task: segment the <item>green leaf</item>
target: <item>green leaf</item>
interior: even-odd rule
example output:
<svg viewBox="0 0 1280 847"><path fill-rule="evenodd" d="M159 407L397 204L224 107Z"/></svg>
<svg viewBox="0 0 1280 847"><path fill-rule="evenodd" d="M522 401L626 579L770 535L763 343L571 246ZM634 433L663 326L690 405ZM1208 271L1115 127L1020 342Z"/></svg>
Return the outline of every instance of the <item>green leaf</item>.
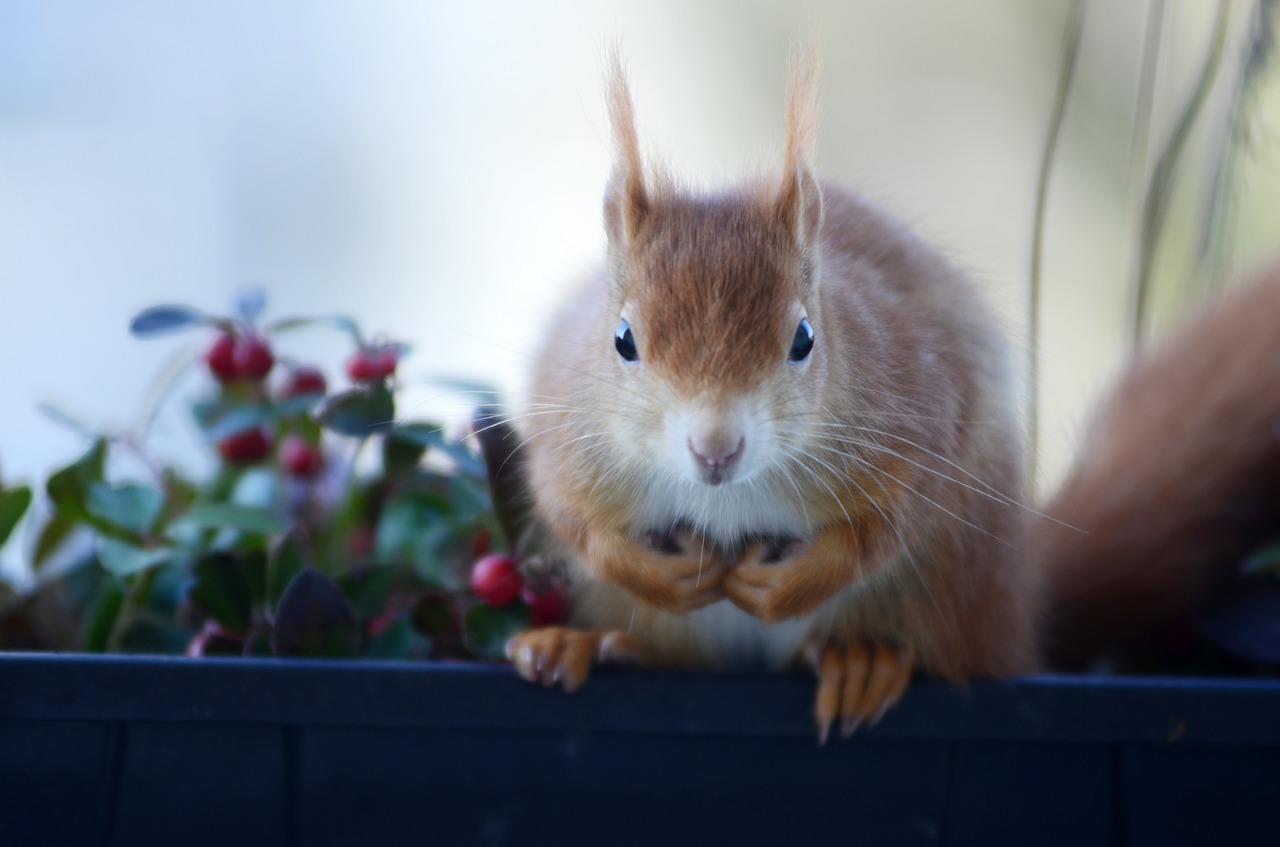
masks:
<svg viewBox="0 0 1280 847"><path fill-rule="evenodd" d="M86 502L90 486L95 482L102 481L107 447L105 439L98 438L85 455L74 463L54 473L46 482L46 492L58 512L74 520L98 523L88 512Z"/></svg>
<svg viewBox="0 0 1280 847"><path fill-rule="evenodd" d="M236 481L227 499L230 503L276 514L277 505L282 502L281 490L282 486L282 476L272 467L255 467L246 469Z"/></svg>
<svg viewBox="0 0 1280 847"><path fill-rule="evenodd" d="M413 564L415 571L424 582L451 591L459 591L465 582L458 574L458 567L468 556L470 549L470 536L462 534L453 524L441 522L430 526L424 531L414 552Z"/></svg>
<svg viewBox="0 0 1280 847"><path fill-rule="evenodd" d="M199 496L199 491L195 484L183 477L174 468L164 468L161 473L162 477L161 489L164 493L164 505L161 511L160 520L163 525L170 520L191 508L196 502Z"/></svg>
<svg viewBox="0 0 1280 847"><path fill-rule="evenodd" d="M345 435L363 438L393 426L395 417L394 400L386 384L378 383L369 386L331 395L322 406L317 416L320 423L330 430Z"/></svg>
<svg viewBox="0 0 1280 847"><path fill-rule="evenodd" d="M494 508L489 489L483 482L467 476L456 476L451 479L449 487L449 495L453 508L454 524L471 525L482 523L493 515Z"/></svg>
<svg viewBox="0 0 1280 847"><path fill-rule="evenodd" d="M88 652L101 652L106 651L115 622L123 607L124 595L122 588L116 581L110 580L102 583L86 612L81 637L82 649Z"/></svg>
<svg viewBox="0 0 1280 847"><path fill-rule="evenodd" d="M482 456L473 450L465 443L449 439L442 439L438 449L449 458L459 473L479 479L485 478L486 472L486 464Z"/></svg>
<svg viewBox="0 0 1280 847"><path fill-rule="evenodd" d="M448 499L423 492L409 492L395 497L385 505L379 520L375 537L375 557L383 564L412 564L419 575L430 584L455 591L462 583L452 568L463 545L462 534L450 518L451 503Z"/></svg>
<svg viewBox="0 0 1280 847"><path fill-rule="evenodd" d="M238 401L224 396L217 402L196 404L193 409L197 422L208 439L216 441L228 436L263 425L269 424L309 413L324 396L318 393L286 398L278 402Z"/></svg>
<svg viewBox="0 0 1280 847"><path fill-rule="evenodd" d="M1280 542L1274 542L1255 551L1246 558L1240 569L1242 574L1251 576L1267 574L1280 576Z"/></svg>
<svg viewBox="0 0 1280 847"><path fill-rule="evenodd" d="M142 607L144 612L173 621L180 613L180 609L187 603L191 579L192 567L190 555L178 555L170 562L161 566L150 572L150 581Z"/></svg>
<svg viewBox="0 0 1280 847"><path fill-rule="evenodd" d="M415 629L410 621L408 612L402 612L372 637L365 652L366 657L380 659L426 659L432 656L432 644L430 640Z"/></svg>
<svg viewBox="0 0 1280 847"><path fill-rule="evenodd" d="M441 446L445 440L442 427L437 424L422 422L410 422L396 425L388 434L387 438L394 438L400 441L418 446L424 449Z"/></svg>
<svg viewBox="0 0 1280 847"><path fill-rule="evenodd" d="M400 574L398 569L390 567L365 567L337 576L336 583L347 599L357 620L367 621L377 616L386 609L391 591Z"/></svg>
<svg viewBox="0 0 1280 847"><path fill-rule="evenodd" d="M297 574L284 591L277 609L272 637L272 646L276 655L306 657L338 657L355 655L359 645L359 633L356 621L351 609L337 585L314 569L306 568Z"/></svg>
<svg viewBox="0 0 1280 847"><path fill-rule="evenodd" d="M115 486L98 480L89 485L86 507L91 516L140 536L147 536L154 526L164 505L164 495L159 489L138 483L127 483Z"/></svg>
<svg viewBox="0 0 1280 847"><path fill-rule="evenodd" d="M385 474L393 475L416 467L427 449L442 444L443 438L439 425L423 423L399 424L387 432L383 439L383 466Z"/></svg>
<svg viewBox="0 0 1280 847"><path fill-rule="evenodd" d="M476 410L473 419L476 436L480 442L494 513L509 545L517 545L530 525L532 511L532 497L528 485L523 455L519 449L522 443L515 432L495 407L482 407Z"/></svg>
<svg viewBox="0 0 1280 847"><path fill-rule="evenodd" d="M22 485L7 489L0 489L0 548L4 545L14 529L25 514L32 500L32 494L30 486Z"/></svg>
<svg viewBox="0 0 1280 847"><path fill-rule="evenodd" d="M416 493L398 495L384 506L377 525L374 549L376 560L385 563L403 563L413 559L418 540L425 526L442 520L448 506L438 498Z"/></svg>
<svg viewBox="0 0 1280 847"><path fill-rule="evenodd" d="M161 305L146 309L134 317L129 326L129 331L136 337L144 338L165 334L199 325L216 324L216 319L198 310L183 305Z"/></svg>
<svg viewBox="0 0 1280 847"><path fill-rule="evenodd" d="M174 549L166 547L144 548L107 536L101 536L97 538L96 553L101 564L109 572L119 577L132 575L172 561L177 553Z"/></svg>
<svg viewBox="0 0 1280 847"><path fill-rule="evenodd" d="M77 528L77 522L63 514L55 512L49 519L41 530L37 541L33 559L33 566L38 570L61 546L71 532Z"/></svg>
<svg viewBox="0 0 1280 847"><path fill-rule="evenodd" d="M243 634L249 630L252 618L252 590L243 562L234 554L224 551L215 551L199 558L194 568L194 578L189 595L196 607L230 631Z"/></svg>
<svg viewBox="0 0 1280 847"><path fill-rule="evenodd" d="M249 588L252 602L256 605L264 603L266 598L266 588L267 552L263 547L246 547L239 550L240 559Z"/></svg>
<svg viewBox="0 0 1280 847"><path fill-rule="evenodd" d="M209 503L196 506L176 520L170 528L171 533L193 528L202 529L231 529L258 535L277 535L283 533L286 528L285 524L268 509L231 503Z"/></svg>
<svg viewBox="0 0 1280 847"><path fill-rule="evenodd" d="M274 610L277 606L285 588L301 570L307 567L307 557L295 532L289 532L272 547L267 560L265 592L267 605Z"/></svg>
<svg viewBox="0 0 1280 847"><path fill-rule="evenodd" d="M412 609L411 619L415 627L424 634L430 636L437 636L455 634L458 628L454 610L454 602L452 596L443 591L429 591L422 594L415 603Z"/></svg>
<svg viewBox="0 0 1280 847"><path fill-rule="evenodd" d="M310 413L325 396L323 392L315 392L282 399L274 403L274 409L278 420L286 419Z"/></svg>
<svg viewBox="0 0 1280 847"><path fill-rule="evenodd" d="M196 406L197 420L208 439L215 441L257 427L273 419L273 410L269 404L255 404Z"/></svg>
<svg viewBox="0 0 1280 847"><path fill-rule="evenodd" d="M142 653L156 655L182 655L192 640L193 632L176 624L171 620L153 617L141 617L129 623L121 642L121 651L129 653Z"/></svg>
<svg viewBox="0 0 1280 847"><path fill-rule="evenodd" d="M481 604L472 606L467 612L464 621L464 629L467 645L478 656L494 659L505 659L505 645L511 637L530 628L531 624L529 609L523 603L513 603L498 609Z"/></svg>

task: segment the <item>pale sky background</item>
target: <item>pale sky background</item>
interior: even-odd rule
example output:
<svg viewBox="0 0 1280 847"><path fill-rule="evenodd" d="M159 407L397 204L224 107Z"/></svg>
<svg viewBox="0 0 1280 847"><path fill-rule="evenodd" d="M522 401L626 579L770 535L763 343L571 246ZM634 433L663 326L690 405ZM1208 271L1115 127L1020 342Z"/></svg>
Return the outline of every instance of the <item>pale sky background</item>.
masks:
<svg viewBox="0 0 1280 847"><path fill-rule="evenodd" d="M51 400L98 424L127 425L167 358L204 337L138 341L125 332L130 316L149 304L180 301L218 312L249 282L268 289L270 316L343 312L416 348L401 370L409 387L402 412L455 417L462 407L425 382L431 373L481 379L517 393L546 317L573 278L601 254L600 197L610 160L600 81L608 46L617 39L627 57L643 142L679 173L710 184L775 162L781 142L783 72L788 46L799 36L814 40L824 65L818 169L863 189L918 227L982 281L1021 344L1036 170L1060 61L1067 3L1012 0L861 2L830 0L544 2L126 2L7 0L0 4L0 473L6 481L38 481L83 450L83 441L38 414L36 402ZM1147 2L1092 2L1053 189L1046 268L1044 360L1045 466L1056 474L1077 441L1086 406L1116 369L1123 350L1135 214L1130 148ZM1255 264L1277 244L1276 85L1259 92L1258 141L1236 203L1242 224L1233 253L1241 265ZM1206 49L1214 3L1169 2L1155 100L1153 145L1165 138ZM337 384L347 342L319 328L279 340L280 353L319 362ZM191 450L191 428L180 407L159 426L155 448L164 456ZM1187 163L1188 182L1203 178L1210 135L1202 131ZM188 399L208 386L194 373L177 392ZM1224 97L1216 97L1204 120L1220 126Z"/></svg>

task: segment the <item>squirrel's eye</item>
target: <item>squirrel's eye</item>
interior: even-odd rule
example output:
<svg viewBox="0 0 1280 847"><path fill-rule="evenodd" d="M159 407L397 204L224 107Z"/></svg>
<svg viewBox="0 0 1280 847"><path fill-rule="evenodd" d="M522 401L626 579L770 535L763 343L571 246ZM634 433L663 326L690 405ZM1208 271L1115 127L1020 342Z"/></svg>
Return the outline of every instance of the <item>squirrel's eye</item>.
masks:
<svg viewBox="0 0 1280 847"><path fill-rule="evenodd" d="M802 361L808 357L813 348L814 342L814 332L807 318L802 318L796 330L788 356L789 361L794 363Z"/></svg>
<svg viewBox="0 0 1280 847"><path fill-rule="evenodd" d="M623 361L632 362L638 361L639 355L632 330L628 322L622 318L615 331L615 346Z"/></svg>

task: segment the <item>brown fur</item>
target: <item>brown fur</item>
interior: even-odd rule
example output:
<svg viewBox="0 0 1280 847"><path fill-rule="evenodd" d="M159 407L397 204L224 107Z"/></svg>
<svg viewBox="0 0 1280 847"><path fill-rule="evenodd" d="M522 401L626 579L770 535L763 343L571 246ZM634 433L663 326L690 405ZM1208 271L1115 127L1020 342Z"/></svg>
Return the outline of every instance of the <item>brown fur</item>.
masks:
<svg viewBox="0 0 1280 847"><path fill-rule="evenodd" d="M690 194L642 170L629 91L615 63L609 101L618 155L604 202L609 261L569 302L554 324L534 373L532 401L550 406L529 416L531 478L539 515L574 552L576 625L628 631L647 644L658 662L725 665L715 638L753 643L743 655L796 653L802 639L842 645L886 645L915 657L929 673L955 680L1028 671L1036 664L1033 627L1040 595L1036 576L1014 557L1023 450L1006 370L1009 358L999 327L969 280L905 227L849 190L816 180L809 165L814 108L812 70L803 61L793 71L789 92L787 142L781 178L751 181L711 196ZM734 444L741 428L755 477L714 488L680 478L684 431L670 422L674 409L694 415L687 441ZM815 350L802 364L786 360L801 313L815 328ZM613 351L613 331L623 315L634 331L641 361L631 367ZM751 536L793 535L800 545L779 563L768 562ZM665 554L645 545L646 533L689 531L679 551ZM719 623L712 612L687 614L725 597L753 616ZM648 526L646 516L665 509L670 525ZM752 499L755 490L777 506L777 517ZM757 524L736 523L753 508Z"/></svg>
<svg viewBox="0 0 1280 847"><path fill-rule="evenodd" d="M1145 652L1149 635L1182 613L1216 581L1228 576L1253 546L1280 533L1280 270L1274 269L1229 292L1160 344L1138 356L1100 410L1071 474L1045 509L1048 517L1031 523L1027 545L1029 559L1049 575L1052 591L1046 645L1058 665L1077 668L1107 649L1131 656Z"/></svg>
<svg viewBox="0 0 1280 847"><path fill-rule="evenodd" d="M1257 543L1280 534L1280 267L1224 297L1163 344L1141 354L1104 405L1071 476L1039 516L1019 505L1023 445L1010 392L1009 355L998 327L970 281L911 231L848 189L816 180L810 166L815 112L812 64L798 62L788 83L787 138L781 172L709 195L683 192L666 175L645 173L624 75L615 59L609 96L617 156L604 201L608 260L565 305L537 362L529 423L531 479L538 513L571 553L575 628L515 639L517 669L531 679L580 685L594 659L624 654L681 666L778 665L808 652L820 678L816 710L821 738L837 714L848 731L897 697L913 664L950 681L1015 674L1038 666L1040 637L1058 666L1079 667L1109 648L1140 654L1152 630L1182 614ZM681 437L723 455L741 443L744 479L717 486L697 481ZM803 366L785 360L800 315L812 322L817 343ZM634 332L641 362L625 365L614 351L613 330L624 316ZM657 548L645 539L666 534L671 540Z"/></svg>

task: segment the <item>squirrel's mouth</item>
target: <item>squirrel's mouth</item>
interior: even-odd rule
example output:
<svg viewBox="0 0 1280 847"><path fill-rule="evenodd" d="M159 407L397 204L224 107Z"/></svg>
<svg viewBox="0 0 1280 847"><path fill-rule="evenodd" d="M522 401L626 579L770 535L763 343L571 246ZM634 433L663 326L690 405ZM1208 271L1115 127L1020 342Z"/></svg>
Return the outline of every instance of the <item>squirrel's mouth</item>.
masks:
<svg viewBox="0 0 1280 847"><path fill-rule="evenodd" d="M701 479L706 485L717 486L723 483L731 474L730 470L717 467L716 468L704 469L701 474Z"/></svg>

